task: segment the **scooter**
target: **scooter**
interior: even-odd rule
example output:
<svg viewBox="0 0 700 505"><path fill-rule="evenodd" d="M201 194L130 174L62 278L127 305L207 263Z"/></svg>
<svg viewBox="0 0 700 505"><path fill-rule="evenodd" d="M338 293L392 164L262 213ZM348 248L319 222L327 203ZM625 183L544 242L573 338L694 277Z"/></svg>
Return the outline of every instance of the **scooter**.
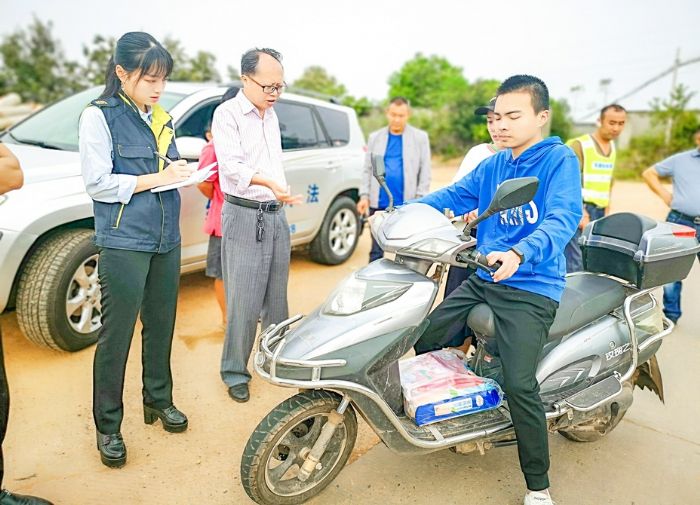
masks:
<svg viewBox="0 0 700 505"><path fill-rule="evenodd" d="M348 276L323 304L305 318L299 314L264 330L257 341L254 362L255 373L272 384L301 390L268 413L249 438L241 459L241 481L251 500L264 505L300 504L320 493L341 471L352 451L356 439L358 412L386 446L398 454L422 454L444 449L467 453L517 443L506 400L500 407L419 427L404 411L398 361L409 352L427 326L426 317L435 302L447 265L492 269L476 249L476 239L469 236L469 229L486 219L504 218L504 210L519 208L526 212L539 184L535 177L507 180L498 189L489 207L461 233L446 215L422 203L408 204L374 216L370 230L385 252L396 254L394 260L380 259ZM567 276L566 287L536 371L549 430L577 442L594 442L616 428L632 403L634 385L651 388L663 402L663 385L655 354L675 326L664 314L653 292L657 286L687 277L700 246L692 229L631 214L615 214L589 224L581 238L586 271ZM495 342L492 310L484 303L471 311L467 323L477 337L477 351L469 364L476 371L492 354ZM375 176L388 193L381 159L372 161Z"/></svg>

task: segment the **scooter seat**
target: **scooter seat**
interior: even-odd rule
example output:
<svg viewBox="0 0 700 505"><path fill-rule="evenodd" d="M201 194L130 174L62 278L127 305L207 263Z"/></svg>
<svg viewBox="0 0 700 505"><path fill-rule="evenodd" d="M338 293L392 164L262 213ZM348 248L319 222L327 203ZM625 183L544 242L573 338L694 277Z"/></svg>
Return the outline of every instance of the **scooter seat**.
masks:
<svg viewBox="0 0 700 505"><path fill-rule="evenodd" d="M553 323L549 331L548 340L554 340L601 317L619 307L623 304L626 296L622 284L609 278L587 273L582 273L567 277L565 289ZM495 336L495 327L493 315L490 307L486 304L479 304L473 308L467 319L467 325L480 335L491 337Z"/></svg>

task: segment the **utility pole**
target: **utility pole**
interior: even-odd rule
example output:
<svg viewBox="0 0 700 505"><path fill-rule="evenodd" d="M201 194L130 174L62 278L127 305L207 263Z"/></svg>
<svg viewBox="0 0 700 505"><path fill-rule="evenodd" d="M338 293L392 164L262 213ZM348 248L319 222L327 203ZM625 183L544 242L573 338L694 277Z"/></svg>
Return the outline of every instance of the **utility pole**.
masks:
<svg viewBox="0 0 700 505"><path fill-rule="evenodd" d="M603 93L603 101L604 105L608 104L607 100L608 98L608 90L610 85L612 81L613 80L609 78L605 78L600 80L599 84L600 88Z"/></svg>
<svg viewBox="0 0 700 505"><path fill-rule="evenodd" d="M671 85L671 97L675 91L677 84L678 69L679 69L681 63L680 60L680 48L677 48L676 57L673 65ZM673 117L671 115L667 120L665 134L665 144L667 147L670 143L673 124Z"/></svg>

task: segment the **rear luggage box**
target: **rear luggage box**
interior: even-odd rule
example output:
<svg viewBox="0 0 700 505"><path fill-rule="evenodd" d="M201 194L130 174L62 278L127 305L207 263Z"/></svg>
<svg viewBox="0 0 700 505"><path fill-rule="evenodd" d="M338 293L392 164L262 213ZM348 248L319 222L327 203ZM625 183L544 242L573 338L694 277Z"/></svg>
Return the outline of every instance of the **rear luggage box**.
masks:
<svg viewBox="0 0 700 505"><path fill-rule="evenodd" d="M659 222L647 217L630 213L618 213L603 218L588 224L583 231L580 241L583 254L583 263L585 271L602 273L624 279L634 284L641 289L649 288L684 279L690 271L700 248L694 229L673 223Z"/></svg>

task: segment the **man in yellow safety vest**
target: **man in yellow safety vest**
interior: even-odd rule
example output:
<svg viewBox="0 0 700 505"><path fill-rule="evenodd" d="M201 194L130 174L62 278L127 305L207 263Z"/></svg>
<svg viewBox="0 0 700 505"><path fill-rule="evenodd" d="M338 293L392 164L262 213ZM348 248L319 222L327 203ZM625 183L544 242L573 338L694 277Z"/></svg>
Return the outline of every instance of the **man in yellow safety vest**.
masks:
<svg viewBox="0 0 700 505"><path fill-rule="evenodd" d="M602 108L597 124L597 128L593 133L580 136L568 141L567 145L572 148L578 158L582 176L583 216L574 237L566 246L565 253L567 264L567 273L583 270L581 251L578 242L582 229L591 221L599 219L609 213L610 196L613 183L613 173L616 156L614 140L618 138L624 128L626 120L626 110L618 104L611 104Z"/></svg>

